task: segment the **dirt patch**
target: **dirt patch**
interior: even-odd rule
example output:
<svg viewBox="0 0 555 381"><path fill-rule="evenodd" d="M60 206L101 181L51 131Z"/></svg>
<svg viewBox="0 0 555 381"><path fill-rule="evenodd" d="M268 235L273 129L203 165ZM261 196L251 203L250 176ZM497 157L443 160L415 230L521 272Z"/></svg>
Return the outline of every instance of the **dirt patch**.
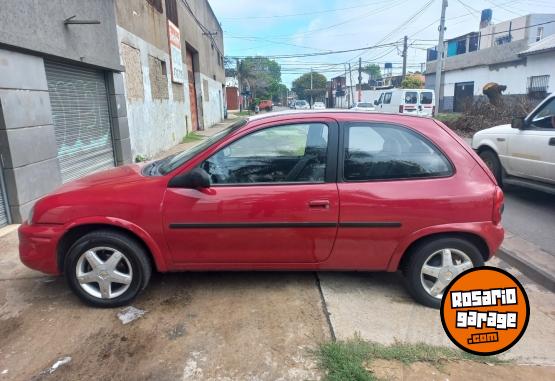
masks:
<svg viewBox="0 0 555 381"><path fill-rule="evenodd" d="M375 360L366 366L366 369L371 372L377 379L394 381L425 380L440 380L461 381L472 380L481 381L504 380L523 380L521 381L555 379L555 367L547 367L505 364L499 365L469 361L443 362L436 364L418 362L408 365L402 363L398 361L382 360Z"/></svg>

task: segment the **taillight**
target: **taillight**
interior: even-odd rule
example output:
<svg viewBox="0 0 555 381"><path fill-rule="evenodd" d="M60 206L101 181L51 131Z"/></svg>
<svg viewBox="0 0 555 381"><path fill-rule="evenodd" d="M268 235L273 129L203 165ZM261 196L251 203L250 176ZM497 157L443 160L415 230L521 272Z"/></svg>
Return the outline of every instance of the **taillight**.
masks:
<svg viewBox="0 0 555 381"><path fill-rule="evenodd" d="M404 109L404 107L405 106L401 105L399 107L399 113L403 113Z"/></svg>
<svg viewBox="0 0 555 381"><path fill-rule="evenodd" d="M502 215L504 207L504 196L503 192L500 187L496 187L495 191L494 200L494 206L493 210L492 219L493 223L497 225L501 222Z"/></svg>

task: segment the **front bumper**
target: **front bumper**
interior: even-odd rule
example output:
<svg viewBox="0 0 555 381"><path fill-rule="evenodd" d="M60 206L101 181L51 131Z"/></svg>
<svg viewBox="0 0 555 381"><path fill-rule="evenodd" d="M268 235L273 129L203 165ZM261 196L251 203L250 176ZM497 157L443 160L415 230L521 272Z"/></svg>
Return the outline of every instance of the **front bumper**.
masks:
<svg viewBox="0 0 555 381"><path fill-rule="evenodd" d="M61 273L57 262L57 249L58 243L64 232L63 225L29 225L26 221L18 228L19 242L19 248L20 260L29 268L53 275L58 275Z"/></svg>

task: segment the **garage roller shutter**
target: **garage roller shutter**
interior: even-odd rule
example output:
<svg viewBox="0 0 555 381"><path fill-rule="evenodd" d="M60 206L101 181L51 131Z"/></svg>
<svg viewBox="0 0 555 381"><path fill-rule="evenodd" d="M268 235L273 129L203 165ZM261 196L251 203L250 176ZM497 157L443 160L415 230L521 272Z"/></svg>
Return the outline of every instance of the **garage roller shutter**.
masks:
<svg viewBox="0 0 555 381"><path fill-rule="evenodd" d="M46 73L58 150L58 158L60 163L63 182L67 182L99 170L114 167L114 157L107 91L104 73L101 71L45 60Z"/></svg>
<svg viewBox="0 0 555 381"><path fill-rule="evenodd" d="M0 173L0 223L0 227L7 225L8 221L7 215L6 204L5 195L2 182L1 173ZM0 172L2 171L2 169L0 166Z"/></svg>

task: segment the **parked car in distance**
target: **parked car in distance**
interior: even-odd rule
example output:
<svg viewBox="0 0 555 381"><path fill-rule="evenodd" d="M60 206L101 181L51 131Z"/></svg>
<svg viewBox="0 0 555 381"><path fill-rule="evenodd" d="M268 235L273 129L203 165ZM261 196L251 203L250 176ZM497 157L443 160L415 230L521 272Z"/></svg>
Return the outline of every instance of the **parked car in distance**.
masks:
<svg viewBox="0 0 555 381"><path fill-rule="evenodd" d="M273 107L273 103L272 100L261 100L259 104L259 109L261 110L272 111Z"/></svg>
<svg viewBox="0 0 555 381"><path fill-rule="evenodd" d="M186 151L154 162L128 165L96 173L67 184L36 202L28 220L19 227L20 258L28 267L50 274L64 274L72 290L84 301L94 306L111 307L129 304L147 285L152 272L225 270L390 271L402 270L407 280L409 292L418 302L438 308L445 287L459 273L482 264L496 252L503 239L504 231L500 223L503 204L503 194L490 171L477 154L446 126L432 119L401 115L342 111L315 112L266 114L239 121Z"/></svg>
<svg viewBox="0 0 555 381"><path fill-rule="evenodd" d="M306 110L310 109L310 107L309 103L305 100L296 100L294 104L294 108L300 110Z"/></svg>
<svg viewBox="0 0 555 381"><path fill-rule="evenodd" d="M472 147L492 171L500 185L514 185L523 186L555 194L555 95L551 95L543 101L526 117L514 118L511 125L502 125L490 128L477 132L472 138Z"/></svg>
<svg viewBox="0 0 555 381"><path fill-rule="evenodd" d="M397 113L424 116L435 116L435 96L433 91L428 89L399 89L393 88L391 89L383 90L378 99L373 102L377 111L388 113Z"/></svg>
<svg viewBox="0 0 555 381"><path fill-rule="evenodd" d="M351 109L351 110L356 111L375 111L375 107L369 102L356 102Z"/></svg>
<svg viewBox="0 0 555 381"><path fill-rule="evenodd" d="M317 110L325 110L326 108L325 104L322 102L315 102L312 107L312 109Z"/></svg>

